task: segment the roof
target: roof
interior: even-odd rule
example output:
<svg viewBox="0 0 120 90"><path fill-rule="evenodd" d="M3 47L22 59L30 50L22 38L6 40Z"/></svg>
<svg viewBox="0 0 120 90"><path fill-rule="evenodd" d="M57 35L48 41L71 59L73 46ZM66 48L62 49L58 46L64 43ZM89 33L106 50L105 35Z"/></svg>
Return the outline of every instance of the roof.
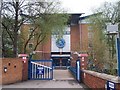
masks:
<svg viewBox="0 0 120 90"><path fill-rule="evenodd" d="M79 20L83 20L89 18L93 16L95 17L97 15L101 15L102 13L103 12L98 12L100 13L97 13L85 16L79 18Z"/></svg>

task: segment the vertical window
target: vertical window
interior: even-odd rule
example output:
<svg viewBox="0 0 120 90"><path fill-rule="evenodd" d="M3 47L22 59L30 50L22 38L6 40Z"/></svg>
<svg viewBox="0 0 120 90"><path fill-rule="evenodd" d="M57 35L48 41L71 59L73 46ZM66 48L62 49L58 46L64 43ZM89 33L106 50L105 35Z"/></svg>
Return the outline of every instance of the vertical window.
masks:
<svg viewBox="0 0 120 90"><path fill-rule="evenodd" d="M88 32L88 38L92 39L91 38L93 37L93 33L92 32Z"/></svg>
<svg viewBox="0 0 120 90"><path fill-rule="evenodd" d="M89 31L93 30L92 26L88 26L88 31Z"/></svg>
<svg viewBox="0 0 120 90"><path fill-rule="evenodd" d="M33 31L32 38L31 35L31 34L34 29L34 27L31 27L29 30L28 39L30 36L31 38L32 40L34 37L34 33Z"/></svg>
<svg viewBox="0 0 120 90"><path fill-rule="evenodd" d="M33 33L32 37L30 33L28 36L29 39L31 36L31 39L33 39L35 35L34 33Z"/></svg>
<svg viewBox="0 0 120 90"><path fill-rule="evenodd" d="M29 48L32 49L33 47L33 43L29 43Z"/></svg>
<svg viewBox="0 0 120 90"><path fill-rule="evenodd" d="M34 29L34 27L32 27L29 29L29 33L31 33Z"/></svg>

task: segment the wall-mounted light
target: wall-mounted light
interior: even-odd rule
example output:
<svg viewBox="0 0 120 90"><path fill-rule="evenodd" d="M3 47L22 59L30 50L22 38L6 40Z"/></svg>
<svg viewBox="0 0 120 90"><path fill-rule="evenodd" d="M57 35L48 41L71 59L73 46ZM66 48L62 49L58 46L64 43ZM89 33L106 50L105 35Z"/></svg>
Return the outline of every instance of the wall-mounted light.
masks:
<svg viewBox="0 0 120 90"><path fill-rule="evenodd" d="M8 72L7 71L7 67L4 67L4 73Z"/></svg>

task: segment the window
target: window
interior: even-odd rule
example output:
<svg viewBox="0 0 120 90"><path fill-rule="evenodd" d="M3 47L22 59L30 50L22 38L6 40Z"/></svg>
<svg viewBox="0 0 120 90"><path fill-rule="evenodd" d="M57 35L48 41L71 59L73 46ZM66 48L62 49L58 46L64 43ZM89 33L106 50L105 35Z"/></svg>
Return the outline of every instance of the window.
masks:
<svg viewBox="0 0 120 90"><path fill-rule="evenodd" d="M32 49L33 47L33 43L29 43L29 48Z"/></svg>
<svg viewBox="0 0 120 90"><path fill-rule="evenodd" d="M70 31L65 31L64 34L66 35L70 35Z"/></svg>
<svg viewBox="0 0 120 90"><path fill-rule="evenodd" d="M34 27L32 27L29 29L28 38L30 38L30 36L32 40L33 39L35 35L33 31L33 33L32 38L31 35L31 34L34 29Z"/></svg>
<svg viewBox="0 0 120 90"><path fill-rule="evenodd" d="M31 33L34 29L34 27L32 27L29 29L29 33Z"/></svg>
<svg viewBox="0 0 120 90"><path fill-rule="evenodd" d="M31 36L31 40L32 39L36 36L35 35L33 32L32 38L31 35L32 34L28 34L28 38L30 38Z"/></svg>
<svg viewBox="0 0 120 90"><path fill-rule="evenodd" d="M92 32L88 32L88 37L89 39L93 37L93 33Z"/></svg>
<svg viewBox="0 0 120 90"><path fill-rule="evenodd" d="M92 26L88 26L88 31L89 31L93 30Z"/></svg>
<svg viewBox="0 0 120 90"><path fill-rule="evenodd" d="M92 47L92 43L87 44L90 45L87 47L91 48Z"/></svg>

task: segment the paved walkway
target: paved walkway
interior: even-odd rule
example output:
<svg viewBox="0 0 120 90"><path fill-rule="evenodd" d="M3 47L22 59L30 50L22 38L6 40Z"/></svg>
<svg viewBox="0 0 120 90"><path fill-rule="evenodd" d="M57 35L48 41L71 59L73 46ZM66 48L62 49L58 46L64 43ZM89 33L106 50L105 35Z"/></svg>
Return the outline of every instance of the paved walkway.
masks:
<svg viewBox="0 0 120 90"><path fill-rule="evenodd" d="M28 81L19 83L8 85L4 85L3 88L83 88L83 86L78 83L78 82L74 80L75 81L69 80L53 80L47 81L43 80L45 81L35 80L30 80Z"/></svg>
<svg viewBox="0 0 120 90"><path fill-rule="evenodd" d="M53 76L54 80L75 80L75 79L72 74L71 74L69 70L63 70L55 69L54 72Z"/></svg>
<svg viewBox="0 0 120 90"><path fill-rule="evenodd" d="M3 88L82 88L80 89L85 90L86 87L82 84L79 84L74 78L68 70L54 70L54 79L52 80L30 80L22 82L9 85L4 85Z"/></svg>

